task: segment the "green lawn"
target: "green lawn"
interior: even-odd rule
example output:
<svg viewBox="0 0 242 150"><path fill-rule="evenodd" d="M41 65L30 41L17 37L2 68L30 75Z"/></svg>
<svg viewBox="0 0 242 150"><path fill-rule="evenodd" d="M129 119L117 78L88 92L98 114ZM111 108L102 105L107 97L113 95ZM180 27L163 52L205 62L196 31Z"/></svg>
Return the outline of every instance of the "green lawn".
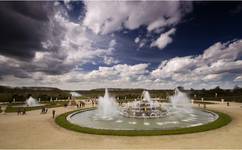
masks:
<svg viewBox="0 0 242 150"><path fill-rule="evenodd" d="M124 130L114 130L96 129L84 127L81 127L77 125L72 124L66 120L66 118L67 116L76 111L72 111L59 115L55 120L55 122L62 127L66 128L67 129L79 132L87 133L91 134L108 135L127 136L145 136L164 135L183 134L188 133L201 132L210 130L214 129L219 128L226 125L232 121L230 120L232 120L230 116L221 112L212 111L219 115L219 118L213 122L203 125L199 126L186 128L182 128L171 130ZM90 110L92 109L84 109L79 112L82 112Z"/></svg>

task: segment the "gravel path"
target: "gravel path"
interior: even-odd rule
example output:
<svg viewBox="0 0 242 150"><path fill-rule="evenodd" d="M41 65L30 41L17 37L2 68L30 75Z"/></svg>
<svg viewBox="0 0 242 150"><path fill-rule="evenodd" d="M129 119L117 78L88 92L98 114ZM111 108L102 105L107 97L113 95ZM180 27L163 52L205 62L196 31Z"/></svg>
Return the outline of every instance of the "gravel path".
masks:
<svg viewBox="0 0 242 150"><path fill-rule="evenodd" d="M222 149L233 148L242 149L242 111L241 104L232 102L228 108L225 103L221 104L207 105L207 108L217 110L229 114L234 120L227 126L214 130L198 133L178 135L161 136L137 137L110 136L94 135L79 133L67 130L56 125L51 115L52 109L49 109L48 114L41 115L39 110L29 112L24 116L19 116L15 113L9 113L5 115L0 114L0 148L49 148L63 148L61 149L81 148L85 149L92 148L121 148L119 149L128 148L149 148L147 149L158 148L201 149L207 148L213 149L224 148ZM67 111L73 110L76 108L67 107L69 108L55 108L57 115Z"/></svg>

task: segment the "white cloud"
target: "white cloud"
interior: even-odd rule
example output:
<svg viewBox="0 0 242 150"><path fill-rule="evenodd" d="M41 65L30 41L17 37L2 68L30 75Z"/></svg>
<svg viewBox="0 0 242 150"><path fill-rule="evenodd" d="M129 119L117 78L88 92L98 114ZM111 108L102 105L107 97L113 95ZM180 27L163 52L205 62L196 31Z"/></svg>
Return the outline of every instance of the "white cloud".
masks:
<svg viewBox="0 0 242 150"><path fill-rule="evenodd" d="M108 65L116 64L120 62L119 61L114 59L113 57L104 56L104 63Z"/></svg>
<svg viewBox="0 0 242 150"><path fill-rule="evenodd" d="M113 48L117 43L116 40L112 39L114 40L111 40L109 44L109 48Z"/></svg>
<svg viewBox="0 0 242 150"><path fill-rule="evenodd" d="M218 81L222 79L223 75L224 74L208 74L210 75L206 75L202 80L207 81Z"/></svg>
<svg viewBox="0 0 242 150"><path fill-rule="evenodd" d="M96 34L106 34L126 28L131 30L136 29L143 25L148 26L148 30L151 31L158 28L161 28L177 24L185 13L190 12L192 8L191 2L167 1L104 1L100 2L96 1L85 1L86 10L87 10L84 20L84 24Z"/></svg>
<svg viewBox="0 0 242 150"><path fill-rule="evenodd" d="M84 18L83 23L87 28L91 29L94 33L103 35L112 33L116 31L120 31L123 29L133 30L143 26L147 27L147 32L152 32L159 33L174 26L180 22L183 16L192 10L192 2L186 1L187 2L175 1L101 1L88 1L88 0L84 2L86 7L86 13ZM171 29L168 33L162 35L150 46L156 46L162 49L167 45L173 41L170 35L174 34L175 29ZM135 43L139 43L139 48L144 47L146 43L139 38L135 38ZM125 33L128 31L124 31Z"/></svg>
<svg viewBox="0 0 242 150"><path fill-rule="evenodd" d="M238 76L234 79L235 82L239 81L237 82L241 82L242 80L242 75Z"/></svg>
<svg viewBox="0 0 242 150"><path fill-rule="evenodd" d="M138 64L134 65L122 64L118 64L108 67L99 67L98 69L87 72L83 70L72 70L66 73L57 75L48 75L41 71L32 72L31 74L24 74L17 64L28 67L28 64L23 62L17 61L0 55L0 64L12 69L22 76L30 76L31 78L14 77L15 72L12 72L13 75L4 76L3 78L2 84L6 84L10 85L14 83L15 85L44 86L55 86L66 89L85 89L107 87L132 88L173 88L176 86L182 85L188 88L190 87L195 88L212 88L218 85L226 88L233 87L237 82L242 81L241 72L242 74L242 60L238 60L242 55L240 47L242 44L242 40L238 40L229 43L229 44L222 43L219 45L225 45L218 48L216 43L204 51L204 53L197 56L176 57L171 59L162 61L158 68L150 71L148 68L149 64ZM36 59L46 58L49 53L36 53ZM222 55L218 55L219 52ZM110 63L110 65L114 63Z"/></svg>
<svg viewBox="0 0 242 150"><path fill-rule="evenodd" d="M151 31L163 26L167 25L167 22L163 19L165 18L160 18L162 19L159 19L155 21L150 24L149 25L147 28L148 31Z"/></svg>
<svg viewBox="0 0 242 150"><path fill-rule="evenodd" d="M135 43L139 43L140 39L139 37L136 37L134 41Z"/></svg>
<svg viewBox="0 0 242 150"><path fill-rule="evenodd" d="M201 84L201 83L210 81L218 83L215 84L220 84L224 82L224 77L232 75L241 74L242 72L242 60L238 60L242 55L242 40L239 40L226 43L216 43L204 51L204 53L200 55L196 56L176 57L169 60L162 61L159 67L151 72L151 76L154 78L166 79L168 78L176 82L188 82L197 83ZM232 80L230 84L233 84Z"/></svg>
<svg viewBox="0 0 242 150"><path fill-rule="evenodd" d="M51 37L46 41L42 42L42 45L51 49L51 47L56 46L58 47L58 50L51 51L45 52L37 52L35 56L35 60L36 64L43 64L52 62L54 63L58 62L62 67L65 66L71 69L78 65L80 66L84 64L93 62L94 59L107 57L105 55L111 55L117 42L113 38L108 44L108 49L103 48L99 48L95 46L96 41L100 40L102 38L107 38L105 37L93 36L82 24L76 23L71 21L62 14L64 13L60 10L55 13L55 14L51 21L55 23L60 29L61 27L62 37ZM61 41L58 43L56 42L56 38Z"/></svg>
<svg viewBox="0 0 242 150"><path fill-rule="evenodd" d="M174 34L176 30L176 29L173 28L171 29L170 30L166 32L161 34L160 36L156 41L152 42L150 46L153 47L157 46L159 49L163 49L164 48L169 44L172 42L172 38L170 36Z"/></svg>
<svg viewBox="0 0 242 150"><path fill-rule="evenodd" d="M149 32L166 29L173 28L166 32L161 34L159 38L150 45L156 46L162 49L172 42L171 36L176 30L174 26L182 19L184 6L183 2L174 1L156 2L139 1L125 2L103 2L85 1L87 12L84 21L85 27L81 24L72 22L63 16L62 12L57 12L52 19L53 23L61 28L61 37L52 37L42 42L42 46L48 51L37 51L32 62L26 62L0 55L0 62L1 68L0 77L4 79L0 82L7 85L53 86L55 86L66 89L83 89L104 87L147 88L172 88L179 85L191 87L205 87L209 88L214 84L230 86L235 82L242 81L242 60L240 60L242 55L242 40L237 40L224 43L219 42L214 44L205 50L204 53L196 56L177 57L162 61L158 68L149 71L149 64L135 64L131 65L125 64L117 64L120 62L113 55L118 42L114 37L105 44L106 48L102 48L94 47L97 41L109 35L95 35L86 28L91 29L94 33L107 34L124 28L132 30L144 25ZM102 60L104 64L111 66L109 67L101 66L97 69L87 72L77 67L87 63L97 64L96 59ZM133 41L142 47L149 42L147 38L136 37ZM54 71L50 74L45 72ZM234 79L224 79L229 77ZM55 72L64 70L64 72ZM60 42L56 42L57 38ZM54 46L58 46L57 50Z"/></svg>
<svg viewBox="0 0 242 150"><path fill-rule="evenodd" d="M0 78L4 75L12 74L15 76L20 76L25 78L30 76L36 72L43 72L47 74L63 74L77 68L76 66L80 67L84 64L88 63L92 63L96 61L96 59L105 59L107 63L117 63L118 61L111 57L117 42L113 37L108 43L109 37L104 44L107 48L100 48L94 44L99 40L105 40L106 36L99 37L95 35L95 36L82 25L81 24L70 21L66 15L65 11L59 8L53 15L50 19L49 31L54 33L48 33L46 40L41 42L42 46L47 51L35 51L34 57L31 62L20 61L20 60L13 58L9 58L1 55L0 65L2 62L8 64L1 68Z"/></svg>
<svg viewBox="0 0 242 150"><path fill-rule="evenodd" d="M242 40L236 40L238 41L233 41L225 43L218 42L213 45L204 51L204 53L202 57L208 61L214 61L216 59L234 60L240 55L242 55Z"/></svg>
<svg viewBox="0 0 242 150"><path fill-rule="evenodd" d="M133 78L133 79L140 75L147 73L147 70L148 64L142 64L132 65L130 66L126 64L120 64L110 67L99 67L99 69L97 70L92 71L86 75L87 78L92 77L92 78L94 77L98 79L102 78L107 79L111 79L109 78L124 80Z"/></svg>

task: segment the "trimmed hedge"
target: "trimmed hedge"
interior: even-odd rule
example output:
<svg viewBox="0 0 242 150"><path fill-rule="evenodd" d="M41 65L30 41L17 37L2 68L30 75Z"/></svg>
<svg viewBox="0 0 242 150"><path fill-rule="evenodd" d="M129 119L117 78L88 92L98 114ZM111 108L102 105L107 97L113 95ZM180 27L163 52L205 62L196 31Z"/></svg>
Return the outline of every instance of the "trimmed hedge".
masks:
<svg viewBox="0 0 242 150"><path fill-rule="evenodd" d="M101 129L97 129L85 127L83 127L73 124L66 120L66 117L70 114L77 111L72 111L60 115L56 117L55 122L62 127L71 130L79 132L92 134L105 135L127 136L146 136L163 135L167 135L182 134L200 132L206 131L219 128L224 126L231 122L232 120L230 116L221 112L213 111L214 112L218 114L219 118L213 122L199 126L185 128L181 128L170 130L113 130ZM89 109L91 108L87 109L79 110L79 112L90 111L88 110L92 110L95 108Z"/></svg>

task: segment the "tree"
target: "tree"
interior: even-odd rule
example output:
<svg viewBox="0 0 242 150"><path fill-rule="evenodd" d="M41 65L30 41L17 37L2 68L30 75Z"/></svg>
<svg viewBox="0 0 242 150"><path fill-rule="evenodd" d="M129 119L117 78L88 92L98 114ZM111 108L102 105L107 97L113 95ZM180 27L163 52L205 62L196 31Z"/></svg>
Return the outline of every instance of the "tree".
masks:
<svg viewBox="0 0 242 150"><path fill-rule="evenodd" d="M237 85L235 85L233 89L233 90L237 90L242 89Z"/></svg>
<svg viewBox="0 0 242 150"><path fill-rule="evenodd" d="M176 88L180 91L184 91L184 87L183 86L179 86Z"/></svg>

